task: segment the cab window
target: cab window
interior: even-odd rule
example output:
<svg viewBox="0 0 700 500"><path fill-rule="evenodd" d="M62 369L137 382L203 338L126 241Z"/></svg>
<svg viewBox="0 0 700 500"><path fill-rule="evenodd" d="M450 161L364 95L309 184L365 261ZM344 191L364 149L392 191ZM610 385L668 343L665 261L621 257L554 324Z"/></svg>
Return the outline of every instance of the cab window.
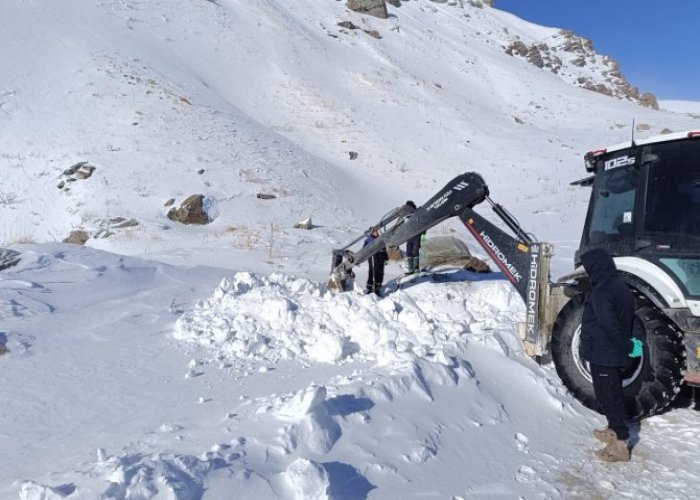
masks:
<svg viewBox="0 0 700 500"><path fill-rule="evenodd" d="M627 237L633 235L633 217L636 189L638 182L638 174L634 166L616 168L599 174L593 187L592 200L592 209L589 221L587 235L588 245L595 245L611 240Z"/></svg>

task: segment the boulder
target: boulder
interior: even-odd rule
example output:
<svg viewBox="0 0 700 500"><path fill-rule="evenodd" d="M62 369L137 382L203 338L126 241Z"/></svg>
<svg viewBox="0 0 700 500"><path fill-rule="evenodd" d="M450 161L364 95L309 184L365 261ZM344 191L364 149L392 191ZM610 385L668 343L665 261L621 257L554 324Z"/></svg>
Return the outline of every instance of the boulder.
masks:
<svg viewBox="0 0 700 500"><path fill-rule="evenodd" d="M85 164L80 167L74 174L76 179L86 179L92 176L93 173L96 168L95 166Z"/></svg>
<svg viewBox="0 0 700 500"><path fill-rule="evenodd" d="M192 225L202 225L210 223L211 221L204 208L204 195L200 194L196 194L190 196L181 203L180 207L176 208L174 207L169 210L167 214L167 217L172 220L183 224Z"/></svg>
<svg viewBox="0 0 700 500"><path fill-rule="evenodd" d="M347 0L347 7L352 10L363 14L367 14L384 19L388 18L388 12L386 7L385 0Z"/></svg>
<svg viewBox="0 0 700 500"><path fill-rule="evenodd" d="M10 249L0 248L0 270L6 269L18 264L21 259L19 252Z"/></svg>
<svg viewBox="0 0 700 500"><path fill-rule="evenodd" d="M314 227L312 221L311 217L308 218L298 222L294 225L294 228L310 230Z"/></svg>
<svg viewBox="0 0 700 500"><path fill-rule="evenodd" d="M82 230L72 230L68 237L63 240L63 243L66 243L80 245L85 245L90 236L89 237L88 233Z"/></svg>
<svg viewBox="0 0 700 500"><path fill-rule="evenodd" d="M90 164L86 161L82 161L73 165L67 169L61 174L73 180L79 179L83 180L91 177L96 168L95 166Z"/></svg>

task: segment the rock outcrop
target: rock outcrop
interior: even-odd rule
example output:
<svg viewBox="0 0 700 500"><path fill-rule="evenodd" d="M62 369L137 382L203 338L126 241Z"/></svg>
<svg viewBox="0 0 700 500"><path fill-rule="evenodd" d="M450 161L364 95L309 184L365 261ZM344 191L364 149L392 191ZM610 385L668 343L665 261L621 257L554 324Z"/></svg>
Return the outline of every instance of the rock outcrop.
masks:
<svg viewBox="0 0 700 500"><path fill-rule="evenodd" d="M64 170L59 177L61 179L56 188L69 191L68 184L80 180L84 180L90 178L96 169L97 168L86 161L81 161Z"/></svg>
<svg viewBox="0 0 700 500"><path fill-rule="evenodd" d="M183 224L192 225L203 225L212 222L204 208L204 195L200 194L196 194L190 196L182 202L178 208L173 207L167 212L167 217L172 220Z"/></svg>
<svg viewBox="0 0 700 500"><path fill-rule="evenodd" d="M567 30L562 30L555 36L550 38L547 43L541 42L528 44L519 39L512 40L504 49L507 54L524 59L539 68L551 71L570 83L601 94L634 102L643 106L658 109L658 105L655 95L648 93L641 93L638 88L631 85L622 74L618 62L607 56L603 56L595 52L592 41Z"/></svg>
<svg viewBox="0 0 700 500"><path fill-rule="evenodd" d="M380 18L384 19L388 18L388 12L386 6L385 0L347 0L346 6L350 9L359 13L371 15Z"/></svg>

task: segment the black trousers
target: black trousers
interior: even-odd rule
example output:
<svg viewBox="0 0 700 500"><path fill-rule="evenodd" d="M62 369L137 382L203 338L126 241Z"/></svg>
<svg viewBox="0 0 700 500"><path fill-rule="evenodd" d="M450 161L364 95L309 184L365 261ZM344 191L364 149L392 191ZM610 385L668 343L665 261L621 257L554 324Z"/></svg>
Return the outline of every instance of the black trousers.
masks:
<svg viewBox="0 0 700 500"><path fill-rule="evenodd" d="M593 381L593 386L596 398L600 405L603 414L606 418L608 422L608 427L612 429L616 434L618 439L623 440L629 439L629 429L626 423L626 415L622 387L622 368L597 365L591 363L590 368Z"/></svg>
<svg viewBox="0 0 700 500"><path fill-rule="evenodd" d="M379 293L383 283L384 275L384 262L377 262L374 256L369 259L369 269L366 290L369 293Z"/></svg>
<svg viewBox="0 0 700 500"><path fill-rule="evenodd" d="M410 239L406 242L406 257L419 257L419 252L421 245L421 235L417 235L417 236Z"/></svg>

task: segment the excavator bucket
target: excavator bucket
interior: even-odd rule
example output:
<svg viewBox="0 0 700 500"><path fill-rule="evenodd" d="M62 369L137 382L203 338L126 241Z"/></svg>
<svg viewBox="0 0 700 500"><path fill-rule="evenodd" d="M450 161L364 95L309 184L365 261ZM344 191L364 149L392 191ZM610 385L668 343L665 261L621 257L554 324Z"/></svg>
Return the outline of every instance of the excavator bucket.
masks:
<svg viewBox="0 0 700 500"><path fill-rule="evenodd" d="M333 250L332 271L327 286L327 290L342 292L350 290L352 287L352 279L353 275L347 272L344 267L343 263L345 255L345 249Z"/></svg>
<svg viewBox="0 0 700 500"><path fill-rule="evenodd" d="M346 284L340 275L336 273L332 273L329 280L327 285L327 289L333 291L342 292L347 290L347 286Z"/></svg>

